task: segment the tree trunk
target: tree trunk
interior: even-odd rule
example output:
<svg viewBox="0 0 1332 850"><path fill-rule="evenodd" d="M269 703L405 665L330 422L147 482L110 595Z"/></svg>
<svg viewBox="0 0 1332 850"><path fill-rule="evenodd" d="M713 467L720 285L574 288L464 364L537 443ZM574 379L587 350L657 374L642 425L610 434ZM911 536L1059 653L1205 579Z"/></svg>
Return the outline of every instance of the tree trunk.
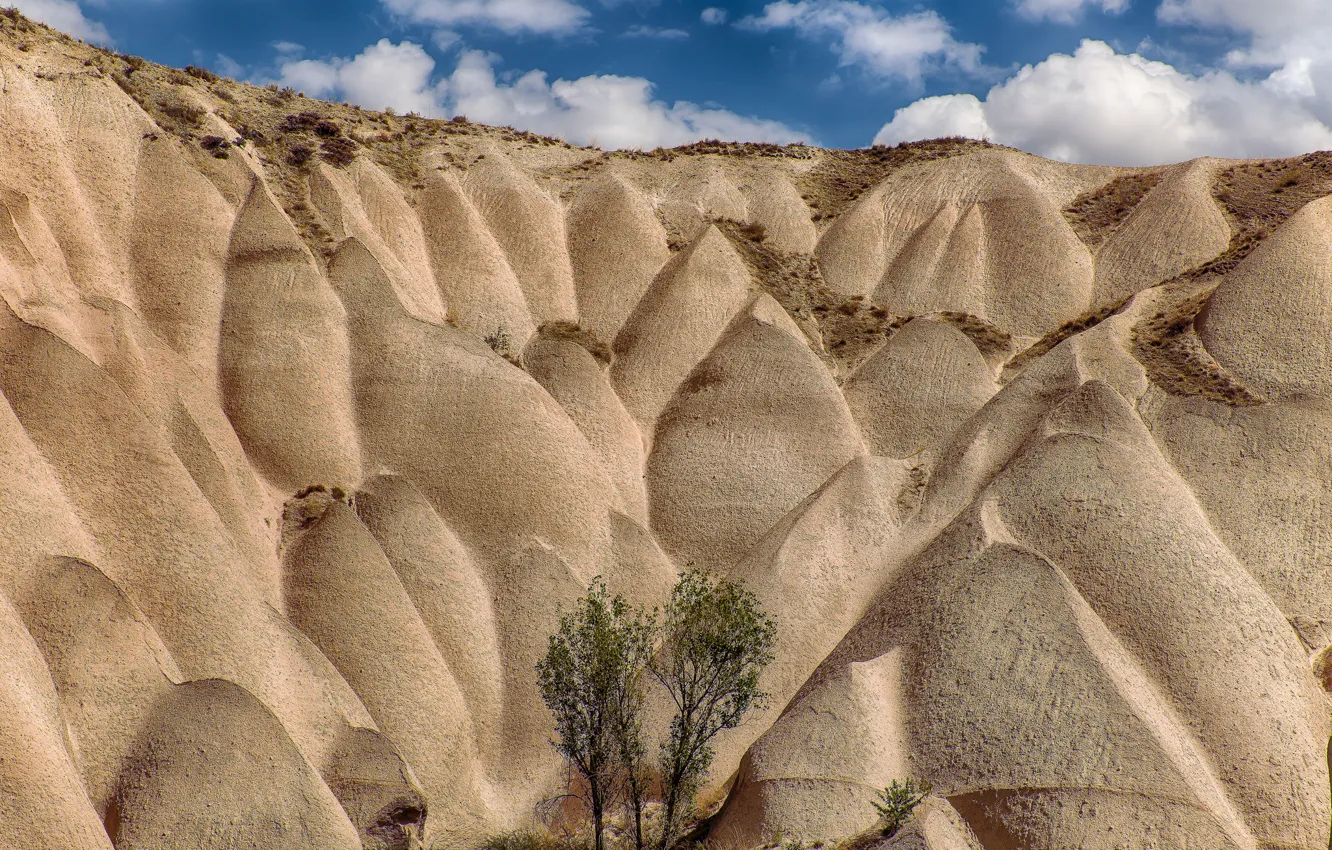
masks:
<svg viewBox="0 0 1332 850"><path fill-rule="evenodd" d="M603 804L598 783L592 781L590 790L594 830L594 850L604 850L603 843Z"/></svg>
<svg viewBox="0 0 1332 850"><path fill-rule="evenodd" d="M671 840L674 826L674 814L677 803L678 782L672 781L668 790L662 827L662 832L658 850L667 850Z"/></svg>
<svg viewBox="0 0 1332 850"><path fill-rule="evenodd" d="M632 804L633 802L635 821L635 834L636 850L644 850L644 841L642 825L642 813L643 807L642 790L637 780L634 780L631 791L633 797Z"/></svg>

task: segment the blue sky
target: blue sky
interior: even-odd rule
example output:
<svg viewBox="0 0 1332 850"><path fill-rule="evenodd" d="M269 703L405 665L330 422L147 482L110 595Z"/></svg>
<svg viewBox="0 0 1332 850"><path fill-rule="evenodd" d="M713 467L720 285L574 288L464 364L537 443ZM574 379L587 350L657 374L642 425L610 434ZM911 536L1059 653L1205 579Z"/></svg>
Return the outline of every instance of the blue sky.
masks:
<svg viewBox="0 0 1332 850"><path fill-rule="evenodd" d="M1274 156L1332 147L1332 0L704 0L228 0L17 0L20 9L63 29L169 65L199 64L253 82L279 81L318 96L441 116L461 115L608 147L652 147L711 137L780 141L804 140L835 147L855 147L956 133L989 139L1068 161L1142 165L1201 156Z"/></svg>

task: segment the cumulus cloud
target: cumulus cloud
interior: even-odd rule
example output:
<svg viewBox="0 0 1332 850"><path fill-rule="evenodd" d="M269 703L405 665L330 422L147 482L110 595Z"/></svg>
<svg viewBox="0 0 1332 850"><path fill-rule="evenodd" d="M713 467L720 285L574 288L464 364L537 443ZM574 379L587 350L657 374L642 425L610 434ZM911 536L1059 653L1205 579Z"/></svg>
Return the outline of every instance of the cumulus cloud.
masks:
<svg viewBox="0 0 1332 850"><path fill-rule="evenodd" d="M954 40L949 24L931 9L894 16L881 9L850 0L779 0L765 6L762 14L741 19L739 26L756 31L790 29L808 40L830 39L842 65L857 65L879 76L901 79L918 85L925 73L940 67L949 67L972 73L981 70L981 46Z"/></svg>
<svg viewBox="0 0 1332 850"><path fill-rule="evenodd" d="M1163 0L1156 13L1162 23L1221 27L1256 35L1264 38L1290 36L1310 27L1317 29L1332 25L1332 7L1323 0L1265 0L1258 2L1251 0Z"/></svg>
<svg viewBox="0 0 1332 850"><path fill-rule="evenodd" d="M1270 72L1265 84L1307 104L1323 123L1332 125L1332 4L1323 0L1268 0L1258 3L1247 0L1163 0L1156 13L1162 23L1203 27L1229 31L1247 40L1226 56L1227 65L1240 70L1264 69Z"/></svg>
<svg viewBox="0 0 1332 850"><path fill-rule="evenodd" d="M493 56L475 51L465 53L444 87L452 111L486 123L507 124L585 144L595 144L605 148L647 148L676 145L707 138L779 142L807 141L809 137L778 122L743 116L723 109L706 107L682 100L669 104L653 98L653 84L644 78L594 74L574 80L547 81L546 73L532 70L509 83L496 79Z"/></svg>
<svg viewBox="0 0 1332 850"><path fill-rule="evenodd" d="M1241 0L1163 0L1156 13L1162 23L1228 30L1248 39L1247 44L1230 52L1226 60L1231 66L1248 67L1332 64L1332 4L1321 0L1268 0L1258 3Z"/></svg>
<svg viewBox="0 0 1332 850"><path fill-rule="evenodd" d="M700 16L701 21L706 25L713 26L724 24L727 20L729 15L726 9L718 7L708 7L703 10Z"/></svg>
<svg viewBox="0 0 1332 850"><path fill-rule="evenodd" d="M342 98L368 108L392 107L399 111L438 117L462 114L477 122L511 126L605 148L648 148L677 145L708 138L786 143L809 140L809 136L777 122L742 115L681 100L670 104L654 98L652 81L637 77L590 75L574 80L550 80L540 69L505 78L495 72L498 57L481 51L464 51L450 75L437 79L435 60L419 45L408 41L396 45L385 38L353 58L287 60L280 64L280 82L314 96Z"/></svg>
<svg viewBox="0 0 1332 850"><path fill-rule="evenodd" d="M541 34L562 35L577 32L584 28L590 13L581 6L567 0L380 0L389 11L415 23L446 28L465 26L477 26L497 29L507 34Z"/></svg>
<svg viewBox="0 0 1332 850"><path fill-rule="evenodd" d="M633 25L622 34L626 37L643 38L654 38L668 40L688 39L689 35L687 31L676 28L660 28L647 25Z"/></svg>
<svg viewBox="0 0 1332 850"><path fill-rule="evenodd" d="M322 60L307 59L283 62L280 66L280 83L318 97L338 96L367 108L378 109L389 107L402 112L417 112L431 117L446 114L439 100L438 86L431 82L436 62L420 45L410 42L395 44L387 39L382 39L352 59L337 58Z"/></svg>
<svg viewBox="0 0 1332 850"><path fill-rule="evenodd" d="M1073 55L1055 54L1038 64L1025 66L1013 77L993 87L983 101L967 94L923 99L901 109L874 139L881 144L951 134L981 137L1065 161L1139 165L1183 160L1202 155L1258 157L1288 155L1332 146L1332 128L1318 118L1314 95L1276 74L1247 82L1222 69L1195 76L1136 54L1120 54L1104 42L1085 40Z"/></svg>
<svg viewBox="0 0 1332 850"><path fill-rule="evenodd" d="M1087 9L1097 9L1110 14L1118 14L1126 10L1129 4L1128 0L1017 0L1016 7L1019 13L1026 17L1038 20L1050 20L1061 23L1073 23L1080 19Z"/></svg>
<svg viewBox="0 0 1332 850"><path fill-rule="evenodd" d="M5 5L12 5L28 17L78 38L104 45L112 45L112 39L102 23L86 18L77 0L8 0Z"/></svg>
<svg viewBox="0 0 1332 850"><path fill-rule="evenodd" d="M985 105L972 94L955 94L924 98L896 111L893 121L883 127L873 141L877 144L895 144L901 141L957 136L975 139L987 139L993 132L986 118Z"/></svg>

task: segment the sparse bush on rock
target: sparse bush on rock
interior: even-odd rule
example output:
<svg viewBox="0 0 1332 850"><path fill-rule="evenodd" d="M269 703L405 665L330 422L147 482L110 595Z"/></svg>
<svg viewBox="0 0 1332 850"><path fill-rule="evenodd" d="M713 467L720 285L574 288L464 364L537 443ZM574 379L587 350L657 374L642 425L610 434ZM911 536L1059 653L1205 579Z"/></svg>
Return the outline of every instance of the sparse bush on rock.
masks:
<svg viewBox="0 0 1332 850"><path fill-rule="evenodd" d="M722 731L736 727L767 698L757 685L761 672L772 659L777 628L751 593L736 583L692 569L677 581L658 630L655 613L632 608L619 595L611 599L601 578L595 579L573 613L562 616L559 633L550 638L548 653L537 666L542 698L556 719L557 747L588 783L595 849L601 850L604 816L618 787L625 797L634 820L635 847L645 848L644 815L652 777L640 717L645 699L645 673L665 689L676 709L667 738L659 744L660 762L656 779L664 798L656 837L659 850L673 845L713 759L712 741Z"/></svg>
<svg viewBox="0 0 1332 850"><path fill-rule="evenodd" d="M880 817L882 834L887 837L895 835L902 827L915 809L931 791L929 783L916 783L914 779L908 778L904 781L893 780L890 785L878 792L876 799L873 804Z"/></svg>

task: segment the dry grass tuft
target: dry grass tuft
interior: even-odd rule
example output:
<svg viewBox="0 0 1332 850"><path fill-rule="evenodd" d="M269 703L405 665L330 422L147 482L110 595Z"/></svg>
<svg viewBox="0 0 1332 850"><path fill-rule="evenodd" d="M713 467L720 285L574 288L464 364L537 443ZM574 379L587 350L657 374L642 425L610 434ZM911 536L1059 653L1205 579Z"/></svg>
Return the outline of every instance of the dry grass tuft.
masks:
<svg viewBox="0 0 1332 850"><path fill-rule="evenodd" d="M772 296L809 336L817 337L822 346L811 344L817 354L831 361L835 374L847 375L874 350L893 335L906 321L861 296L842 297L825 286L816 258L811 255L784 253L764 240L756 239L747 230L748 225L728 219L718 219L714 222L722 233L728 236L753 275L758 286Z"/></svg>
<svg viewBox="0 0 1332 850"><path fill-rule="evenodd" d="M1266 402L1262 396L1249 388L1210 356L1196 332L1196 318L1219 283L1215 281L1209 285L1195 286L1191 291L1183 287L1175 287L1178 295L1149 318L1139 323L1133 330L1134 354L1147 370L1150 380L1174 396L1199 397L1235 407L1252 407Z"/></svg>
<svg viewBox="0 0 1332 850"><path fill-rule="evenodd" d="M823 151L819 164L801 177L798 183L802 196L814 212L812 218L815 222L834 219L858 199L861 194L897 170L910 164L961 155L994 147L991 143L955 137L899 144L895 147L875 146L868 149Z"/></svg>
<svg viewBox="0 0 1332 850"><path fill-rule="evenodd" d="M472 850L589 850L590 844L585 838L556 836L542 829L527 829L515 830L490 836L474 846Z"/></svg>
<svg viewBox="0 0 1332 850"><path fill-rule="evenodd" d="M1065 219L1088 248L1094 251L1123 223L1142 200L1162 179L1163 169L1157 168L1119 176L1107 183L1081 195L1062 211Z"/></svg>
<svg viewBox="0 0 1332 850"><path fill-rule="evenodd" d="M1014 345L1010 334L986 320L967 313L955 311L941 311L931 316L951 324L971 339L982 355L988 358L1009 352Z"/></svg>
<svg viewBox="0 0 1332 850"><path fill-rule="evenodd" d="M1054 348L1066 339L1091 328L1123 311L1133 298L1131 294L1115 304L1106 305L1086 311L1078 317L1065 323L1017 355L1007 364L1007 368L1019 371Z"/></svg>
<svg viewBox="0 0 1332 850"><path fill-rule="evenodd" d="M581 346L603 365L610 365L613 358L612 351L609 345L598 338L593 331L577 323L568 321L552 321L542 324L538 329L538 334L542 339L567 341Z"/></svg>
<svg viewBox="0 0 1332 850"><path fill-rule="evenodd" d="M207 113L204 109L195 105L176 100L162 100L157 101L158 109L162 115L184 128L194 128L201 125Z"/></svg>

